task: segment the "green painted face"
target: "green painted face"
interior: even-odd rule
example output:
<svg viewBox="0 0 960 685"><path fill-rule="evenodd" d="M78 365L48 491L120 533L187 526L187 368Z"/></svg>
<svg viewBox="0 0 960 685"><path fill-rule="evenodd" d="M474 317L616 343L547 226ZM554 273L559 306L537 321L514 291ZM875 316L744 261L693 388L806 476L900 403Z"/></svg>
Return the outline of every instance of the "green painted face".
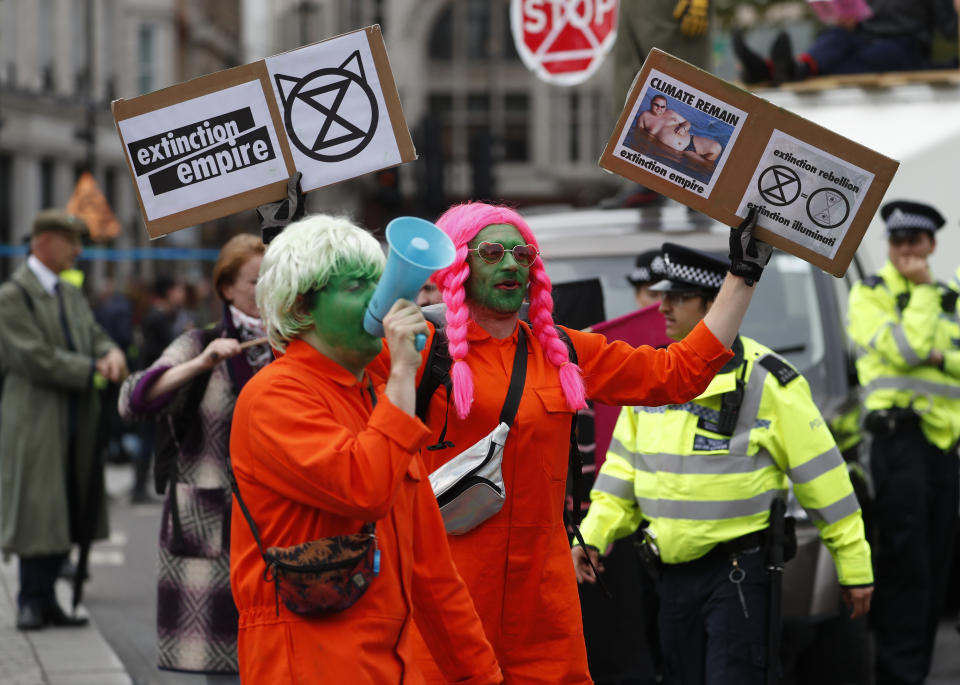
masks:
<svg viewBox="0 0 960 685"><path fill-rule="evenodd" d="M321 351L337 363L352 371L364 368L382 349L382 340L366 332L363 327L364 314L377 284L377 279L367 276L343 275L330 278L325 286L315 294L313 305L309 312L316 336L322 347Z"/></svg>
<svg viewBox="0 0 960 685"><path fill-rule="evenodd" d="M504 246L505 252L501 261L495 264L488 264L475 252L468 253L467 262L470 268L470 274L465 284L466 297L474 304L498 313L513 313L519 311L527 292L530 268L518 264L510 251L514 246L527 244L517 228L507 224L495 224L484 227L470 242L467 247L474 250L482 242L499 243Z"/></svg>

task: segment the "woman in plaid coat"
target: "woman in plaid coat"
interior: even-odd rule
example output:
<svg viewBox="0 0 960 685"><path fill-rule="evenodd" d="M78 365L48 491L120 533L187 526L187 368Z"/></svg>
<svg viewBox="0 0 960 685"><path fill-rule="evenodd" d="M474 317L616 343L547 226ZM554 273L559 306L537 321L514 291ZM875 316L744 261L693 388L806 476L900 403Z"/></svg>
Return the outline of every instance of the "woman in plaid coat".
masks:
<svg viewBox="0 0 960 685"><path fill-rule="evenodd" d="M221 251L213 273L214 288L224 303L223 320L213 329L188 331L173 341L150 367L129 377L122 387L119 408L125 418L152 418L166 422L183 410L191 387L209 371L209 380L182 441L167 484L160 532L158 587L158 664L160 669L204 673L225 682L217 676L237 674L237 611L232 598L229 573L231 494L226 468L230 424L237 395L247 380L273 357L267 344L241 349L240 343L264 336L254 295L256 281L265 247L258 236L243 234L230 239Z"/></svg>

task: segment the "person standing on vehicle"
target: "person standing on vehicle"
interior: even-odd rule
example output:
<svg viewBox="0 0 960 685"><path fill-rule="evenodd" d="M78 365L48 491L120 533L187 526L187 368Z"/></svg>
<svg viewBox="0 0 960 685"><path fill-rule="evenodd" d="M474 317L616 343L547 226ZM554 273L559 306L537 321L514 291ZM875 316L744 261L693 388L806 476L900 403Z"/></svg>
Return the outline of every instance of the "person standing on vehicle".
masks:
<svg viewBox="0 0 960 685"><path fill-rule="evenodd" d="M652 0L643 3L620 2L618 30L613 50L614 67L613 74L614 97L613 105L618 116L631 84L651 48L656 47L704 69L710 70L712 45L709 27L712 13L709 0Z"/></svg>
<svg viewBox="0 0 960 685"><path fill-rule="evenodd" d="M873 435L870 457L875 493L877 591L872 623L876 634L876 684L924 682L930 668L937 624L942 611L957 522L958 498L958 462L956 448L960 432L960 334L955 293L934 280L927 260L936 247L935 233L945 222L936 208L917 202L894 200L880 209L887 228L889 259L878 273L855 285L850 293L848 333L861 353L856 364L864 399L865 427Z"/></svg>
<svg viewBox="0 0 960 685"><path fill-rule="evenodd" d="M859 506L844 461L812 397L806 380L780 356L750 338L738 336L732 346L734 354L699 397L680 405L623 407L609 449L591 494L592 503L580 529L587 547L575 546L572 551L578 582L597 582L587 556L597 566L602 552L615 540L627 536L643 525L646 551L660 550L643 561L656 579L660 600L659 625L667 682L687 685L707 682L734 685L765 683L770 586L767 564L771 504L786 497L790 480L799 503L805 507L834 559L846 603L854 618L869 612L873 581L870 556ZM712 307L727 267L723 260L667 242L663 247L666 280L652 287L662 293L660 308L666 320L666 333L672 340L683 340Z"/></svg>

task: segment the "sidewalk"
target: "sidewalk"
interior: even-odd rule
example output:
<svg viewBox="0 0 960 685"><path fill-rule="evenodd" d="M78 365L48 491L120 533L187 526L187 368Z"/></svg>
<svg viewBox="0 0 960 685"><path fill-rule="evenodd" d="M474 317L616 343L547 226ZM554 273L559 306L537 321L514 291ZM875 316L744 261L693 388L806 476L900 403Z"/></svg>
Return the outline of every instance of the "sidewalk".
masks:
<svg viewBox="0 0 960 685"><path fill-rule="evenodd" d="M130 685L132 681L118 658L101 634L92 619L86 628L47 628L37 631L20 632L15 627L16 620L17 564L15 559L5 564L0 561L0 683L7 685ZM58 600L66 611L70 605L70 591L67 582L57 581Z"/></svg>

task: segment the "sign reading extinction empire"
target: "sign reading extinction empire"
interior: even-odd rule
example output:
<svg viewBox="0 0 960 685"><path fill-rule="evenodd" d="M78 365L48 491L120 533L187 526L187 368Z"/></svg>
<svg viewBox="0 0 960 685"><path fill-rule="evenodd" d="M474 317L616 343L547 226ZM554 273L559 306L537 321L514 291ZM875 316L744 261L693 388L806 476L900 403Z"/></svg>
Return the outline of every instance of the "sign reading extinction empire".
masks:
<svg viewBox="0 0 960 685"><path fill-rule="evenodd" d="M138 176L146 176L155 195L160 195L237 170L251 167L277 158L275 144L267 125L256 127L251 107L245 107L228 113L195 122L127 144L133 161L134 173Z"/></svg>
<svg viewBox="0 0 960 685"><path fill-rule="evenodd" d="M659 192L728 225L735 226L754 208L759 213L757 234L766 241L837 276L843 276L897 168L899 163L751 94L666 53L652 49L629 92L624 109L599 162L600 166Z"/></svg>
<svg viewBox="0 0 960 685"><path fill-rule="evenodd" d="M209 75L134 99L114 101L113 110L148 232L153 237L279 199L286 195L286 180L296 169L301 171L304 192L417 158L401 110L379 27L373 26L250 64Z"/></svg>

